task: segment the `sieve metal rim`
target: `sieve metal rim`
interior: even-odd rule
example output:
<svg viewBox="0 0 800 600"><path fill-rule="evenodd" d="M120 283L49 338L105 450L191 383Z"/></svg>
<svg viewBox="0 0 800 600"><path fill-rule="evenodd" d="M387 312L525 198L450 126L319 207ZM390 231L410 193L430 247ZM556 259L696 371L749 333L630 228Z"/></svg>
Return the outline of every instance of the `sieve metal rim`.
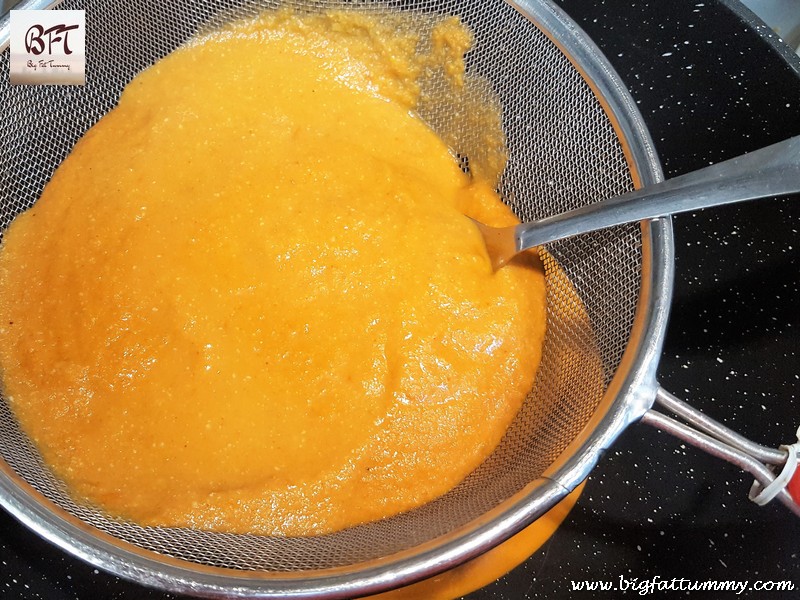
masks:
<svg viewBox="0 0 800 600"><path fill-rule="evenodd" d="M137 548L98 531L64 513L4 468L0 469L0 501L18 519L56 545L98 567L140 583L179 592L215 597L308 597L347 598L405 585L454 567L496 545L540 516L586 477L602 453L629 424L637 420L653 403L655 396L655 371L665 331L672 286L673 263L671 226L668 218L642 224L643 241L642 291L632 334L621 364L589 424L543 476L476 521L428 544L374 561L329 570L296 574L253 573L205 566L166 557ZM658 181L663 177L649 135L628 91L594 43L551 0L525 1L508 2L537 25L564 52L589 83L614 123L634 174L642 185Z"/></svg>
<svg viewBox="0 0 800 600"><path fill-rule="evenodd" d="M639 420L654 404L658 386L656 373L665 335L672 297L674 276L674 245L671 218L663 218L642 223L642 285L632 332L620 364L601 401L584 429L541 476L565 487L564 495L570 492L587 477L601 455L629 425ZM530 0L505 0L527 16L557 45L587 82L606 111L617 133L629 164L636 187L643 187L663 180L663 174L652 139L631 95L619 76L597 46L567 14L549 0L541 0L541 10Z"/></svg>
<svg viewBox="0 0 800 600"><path fill-rule="evenodd" d="M60 4L62 0L21 0L17 5L13 7L13 10L41 10L54 8ZM9 44L10 32L10 11L0 18L0 52L4 51Z"/></svg>

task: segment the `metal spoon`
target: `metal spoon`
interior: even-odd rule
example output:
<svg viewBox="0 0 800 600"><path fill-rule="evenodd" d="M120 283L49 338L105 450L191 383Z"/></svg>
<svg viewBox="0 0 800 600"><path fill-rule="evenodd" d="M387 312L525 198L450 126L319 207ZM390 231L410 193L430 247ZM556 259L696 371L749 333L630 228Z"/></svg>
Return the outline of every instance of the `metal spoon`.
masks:
<svg viewBox="0 0 800 600"><path fill-rule="evenodd" d="M502 228L494 228L475 221L483 237L494 271L503 266L519 252L554 241L617 225L748 200L800 193L800 135L741 156L610 199L601 201L540 220Z"/></svg>

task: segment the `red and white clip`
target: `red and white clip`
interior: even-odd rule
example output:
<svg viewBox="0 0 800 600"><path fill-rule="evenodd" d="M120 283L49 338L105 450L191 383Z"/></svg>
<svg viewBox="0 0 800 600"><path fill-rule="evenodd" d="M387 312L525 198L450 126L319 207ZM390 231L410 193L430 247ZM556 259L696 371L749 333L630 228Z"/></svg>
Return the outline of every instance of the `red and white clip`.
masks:
<svg viewBox="0 0 800 600"><path fill-rule="evenodd" d="M797 431L797 443L779 446L781 450L787 451L787 457L779 474L767 486L762 486L760 482L755 480L750 490L749 498L758 505L762 506L773 500L785 488L795 502L800 504L800 472L797 468L800 457L800 427Z"/></svg>

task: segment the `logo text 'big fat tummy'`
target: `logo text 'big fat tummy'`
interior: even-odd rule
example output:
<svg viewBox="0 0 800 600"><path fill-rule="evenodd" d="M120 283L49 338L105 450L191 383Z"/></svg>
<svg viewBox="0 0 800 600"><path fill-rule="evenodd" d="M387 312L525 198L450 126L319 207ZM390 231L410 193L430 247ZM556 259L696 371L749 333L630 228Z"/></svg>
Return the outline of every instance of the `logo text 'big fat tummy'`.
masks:
<svg viewBox="0 0 800 600"><path fill-rule="evenodd" d="M54 10L12 10L10 21L10 83L15 84L62 84L83 85L85 81L85 11L79 10L70 11Z"/></svg>

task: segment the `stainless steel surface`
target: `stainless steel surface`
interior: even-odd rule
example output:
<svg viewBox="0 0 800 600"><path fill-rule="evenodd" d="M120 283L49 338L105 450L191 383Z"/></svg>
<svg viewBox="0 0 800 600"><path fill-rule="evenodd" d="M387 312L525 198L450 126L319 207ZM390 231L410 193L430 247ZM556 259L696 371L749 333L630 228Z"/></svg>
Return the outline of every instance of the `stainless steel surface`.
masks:
<svg viewBox="0 0 800 600"><path fill-rule="evenodd" d="M475 222L483 237L493 268L498 269L520 252L559 240L614 226L722 205L770 197L777 197L800 192L800 137L794 137L738 157L614 198L597 202L560 214L510 227L496 228Z"/></svg>
<svg viewBox="0 0 800 600"><path fill-rule="evenodd" d="M760 18L768 25L796 52L800 53L800 0L741 0L743 4Z"/></svg>
<svg viewBox="0 0 800 600"><path fill-rule="evenodd" d="M658 389L656 399L656 404L684 419L698 429L710 435L726 444L744 452L761 462L774 465L783 465L786 461L787 451L773 448L769 448L753 442L728 428L717 421L706 415L662 388Z"/></svg>
<svg viewBox="0 0 800 600"><path fill-rule="evenodd" d="M716 439L656 411L650 411L643 417L642 422L664 431L704 451L739 467L743 470L753 475L760 484L765 487L775 478L774 474L763 464L743 451L723 443ZM785 489L778 494L777 499L796 515L800 517L800 508Z"/></svg>
<svg viewBox="0 0 800 600"><path fill-rule="evenodd" d="M5 3L0 9L0 53L8 46L10 33L10 10L41 10L56 6L60 3L60 0L22 0Z"/></svg>
<svg viewBox="0 0 800 600"><path fill-rule="evenodd" d="M542 362L533 391L498 448L474 473L447 495L405 515L316 538L279 538L162 528L143 528L73 501L64 485L46 467L33 444L20 429L5 399L0 403L0 503L45 538L97 566L124 577L166 589L218 597L311 597L348 598L406 584L448 569L496 545L537 518L585 478L605 449L652 405L655 394L655 371L666 324L672 284L672 236L669 221L658 220L612 228L552 244L543 258L548 282L548 329ZM523 220L538 219L582 206L588 201L613 197L660 180L660 170L648 136L634 104L603 56L563 13L547 1L503 3L478 0L415 1L360 4L363 9L397 7L459 15L475 31L475 46L466 59L470 72L487 79L501 100L509 158L498 192ZM138 72L188 39L198 29L227 17L249 15L276 3L251 1L131 3L92 0L64 2L63 8L87 9L87 85L79 87L0 86L2 145L0 149L0 227L5 228L17 214L31 206L54 170L80 136L114 105L122 88ZM455 151L472 159L481 155L468 124L434 104L422 116L454 145ZM346 2L287 2L302 9L347 6ZM8 51L0 56L0 70L7 69Z"/></svg>
<svg viewBox="0 0 800 600"><path fill-rule="evenodd" d="M775 473L764 464L783 465L787 459L787 451L760 446L745 438L687 404L662 388L658 388L656 398L656 404L684 418L688 425L675 420L653 409L648 410L642 418L642 422L662 430L715 456L733 464L753 475L761 486L765 487L775 479ZM800 517L800 507L784 488L776 497L779 501L796 515Z"/></svg>

